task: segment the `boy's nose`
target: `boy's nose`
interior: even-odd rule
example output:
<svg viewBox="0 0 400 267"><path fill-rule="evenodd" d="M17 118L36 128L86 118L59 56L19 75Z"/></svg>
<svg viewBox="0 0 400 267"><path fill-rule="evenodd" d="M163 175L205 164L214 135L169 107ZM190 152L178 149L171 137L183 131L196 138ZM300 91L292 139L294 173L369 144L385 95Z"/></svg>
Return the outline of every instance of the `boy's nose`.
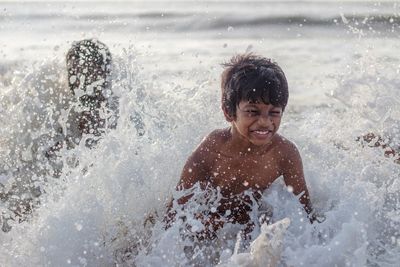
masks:
<svg viewBox="0 0 400 267"><path fill-rule="evenodd" d="M268 114L262 114L259 116L258 123L263 126L268 126L272 124L272 120L271 116L267 113Z"/></svg>

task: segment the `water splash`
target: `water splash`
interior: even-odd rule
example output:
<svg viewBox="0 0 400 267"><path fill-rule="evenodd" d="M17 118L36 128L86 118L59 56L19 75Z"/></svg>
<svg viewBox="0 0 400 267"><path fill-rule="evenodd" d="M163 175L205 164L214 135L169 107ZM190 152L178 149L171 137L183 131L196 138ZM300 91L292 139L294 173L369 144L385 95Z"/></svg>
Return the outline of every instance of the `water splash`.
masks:
<svg viewBox="0 0 400 267"><path fill-rule="evenodd" d="M2 142L1 172L2 182L15 181L19 173L42 192L37 207L24 222L12 224L12 229L7 233L0 232L1 243L0 264L7 266L48 266L135 265L140 266L185 265L212 253L215 257L208 265L226 261L234 254L239 227L233 225L217 234L218 243L195 246L190 238L181 239L179 223L166 231L161 222L185 159L204 134L222 124L222 115L218 118L218 91L207 87L207 78L201 77L196 87L185 87L170 83L147 79L137 62L137 52L128 50L115 57L113 90L120 99L120 116L117 128L107 133L93 150L82 143L73 150L60 150L64 170L58 178L53 178L52 167L38 152L58 138L55 124L64 127L70 98L65 86L64 66L54 62L43 64L13 75L14 82L6 85L0 102L9 108L0 116ZM335 104L309 108L286 114L281 132L297 144L303 156L306 175L314 205L326 218L326 222L310 225L298 201L279 180L264 193L263 200L273 207L273 223L287 217L292 221L283 238L282 265L307 266L331 266L335 265L365 266L395 266L399 259L399 218L398 214L400 186L398 182L399 166L383 154L381 149L364 146L355 141L357 137L370 131L389 138L393 144L399 144L397 121L399 110L397 91L399 86L397 77L381 65L370 66L371 59L362 57L349 72L340 77L341 82L333 93ZM195 203L184 212L195 214L201 207ZM155 226L144 222L152 213ZM189 224L202 228L193 218ZM256 229L253 234L255 238L261 229Z"/></svg>

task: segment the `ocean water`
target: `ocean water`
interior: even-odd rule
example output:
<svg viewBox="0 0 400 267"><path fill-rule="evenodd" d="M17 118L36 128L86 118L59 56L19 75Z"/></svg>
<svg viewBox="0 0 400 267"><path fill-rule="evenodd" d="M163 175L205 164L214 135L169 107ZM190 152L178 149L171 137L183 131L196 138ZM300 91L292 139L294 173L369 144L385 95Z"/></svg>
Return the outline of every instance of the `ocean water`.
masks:
<svg viewBox="0 0 400 267"><path fill-rule="evenodd" d="M303 158L306 178L314 207L327 218L322 224L309 224L296 198L286 191L281 178L264 193L263 199L273 207L273 222L288 217L291 222L284 236L279 266L397 266L400 259L400 166L381 149L361 144L355 140L361 135L372 132L386 138L394 148L399 148L400 90L400 33L399 4L393 1L144 1L11 2L0 2L0 136L0 193L9 190L13 184L29 184L39 193L32 199L24 191L0 200L0 208L4 218L11 218L0 233L0 266L191 266L200 261L202 265L217 265L216 261L204 259L204 255L211 255L225 265L235 252L237 230L234 225L218 234L220 242L210 244L195 244L188 239L180 240L179 224L165 232L161 222L186 158L205 135L215 128L228 127L220 110L220 64L237 53L254 52L275 59L286 73L290 90L289 103L279 132L296 143ZM108 131L93 150L83 144L71 150L60 150L57 163L47 161L42 152L58 140L57 127L67 127L67 119L74 100L66 85L65 55L72 42L86 38L97 38L108 45L113 55L113 91L119 98L119 117L117 129ZM13 203L24 206L34 205L31 214L17 217L19 210L9 211ZM199 192L199 202L192 204L186 211L188 215L207 208L201 205L202 196ZM62 173L56 178L52 170L62 165ZM199 224L194 219L186 222L193 227ZM154 225L145 218L153 213ZM187 253L188 247L194 248L194 254Z"/></svg>

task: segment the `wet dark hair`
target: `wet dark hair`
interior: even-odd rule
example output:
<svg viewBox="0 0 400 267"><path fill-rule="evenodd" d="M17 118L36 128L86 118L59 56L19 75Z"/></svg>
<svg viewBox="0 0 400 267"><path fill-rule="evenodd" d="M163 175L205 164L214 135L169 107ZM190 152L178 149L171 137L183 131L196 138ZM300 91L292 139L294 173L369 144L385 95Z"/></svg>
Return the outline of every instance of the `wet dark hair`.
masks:
<svg viewBox="0 0 400 267"><path fill-rule="evenodd" d="M225 69L222 75L221 85L222 93L222 106L227 116L235 117L236 109L241 100L253 102L257 102L261 101L266 104L271 104L280 107L284 110L287 104L289 94L287 81L283 71L276 63L267 58L252 54L240 54L231 58L229 62L221 64Z"/></svg>
<svg viewBox="0 0 400 267"><path fill-rule="evenodd" d="M68 75L68 83L73 94L77 94L77 90L83 90L84 94L79 99L82 104L94 108L98 108L101 103L106 100L106 90L111 90L111 71L112 59L111 54L107 46L103 43L95 39L86 39L73 43L66 56ZM89 90L90 87L94 90Z"/></svg>

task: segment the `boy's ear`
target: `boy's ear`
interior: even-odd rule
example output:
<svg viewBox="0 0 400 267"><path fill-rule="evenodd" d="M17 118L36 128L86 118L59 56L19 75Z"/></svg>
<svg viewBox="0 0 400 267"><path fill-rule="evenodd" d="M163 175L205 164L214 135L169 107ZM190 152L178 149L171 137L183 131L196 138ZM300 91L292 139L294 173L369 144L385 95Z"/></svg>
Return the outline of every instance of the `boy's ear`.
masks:
<svg viewBox="0 0 400 267"><path fill-rule="evenodd" d="M232 122L234 120L234 116L231 116L227 110L225 106L222 105L221 107L223 111L225 118L228 122Z"/></svg>

